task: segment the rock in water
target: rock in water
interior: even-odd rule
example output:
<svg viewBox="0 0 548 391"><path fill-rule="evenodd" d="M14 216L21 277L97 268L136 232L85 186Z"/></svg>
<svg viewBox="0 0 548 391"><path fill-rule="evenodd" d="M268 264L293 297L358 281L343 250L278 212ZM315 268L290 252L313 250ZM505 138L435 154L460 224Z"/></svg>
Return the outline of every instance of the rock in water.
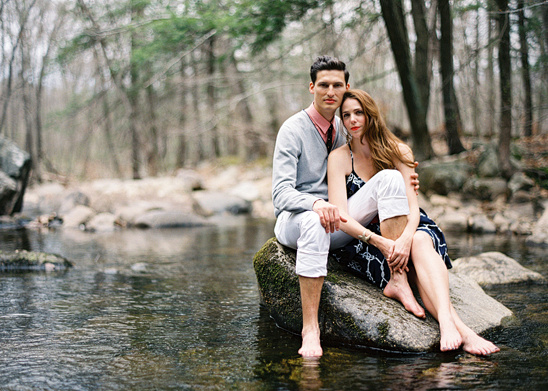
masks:
<svg viewBox="0 0 548 391"><path fill-rule="evenodd" d="M546 283L545 278L540 274L521 266L518 262L502 253L498 252L487 252L475 256L459 258L453 261L454 271L468 276L475 281L482 287L490 287L495 285L525 283Z"/></svg>
<svg viewBox="0 0 548 391"><path fill-rule="evenodd" d="M319 321L323 340L353 346L364 346L396 351L421 352L432 350L439 345L439 330L437 321L430 316L425 320L421 320L406 311L400 303L385 297L380 289L340 269L336 263L330 260L328 267L329 272L323 287L319 311ZM295 271L295 251L279 244L273 237L256 254L253 261L262 303L266 307L279 326L299 335L302 328L302 318L299 284ZM510 310L483 292L477 283L466 277L450 273L450 291L453 304L463 321L475 331L479 333L500 325L503 318L513 315Z"/></svg>
<svg viewBox="0 0 548 391"><path fill-rule="evenodd" d="M62 271L72 267L72 263L66 259L58 255L40 252L29 251L23 250L24 251L6 252L0 251L0 272L8 273L13 272L45 271L49 272L54 271Z"/></svg>
<svg viewBox="0 0 548 391"><path fill-rule="evenodd" d="M26 152L22 150L13 142L1 136L0 137L0 215L10 215L22 211L23 199L31 168L31 162L30 155Z"/></svg>

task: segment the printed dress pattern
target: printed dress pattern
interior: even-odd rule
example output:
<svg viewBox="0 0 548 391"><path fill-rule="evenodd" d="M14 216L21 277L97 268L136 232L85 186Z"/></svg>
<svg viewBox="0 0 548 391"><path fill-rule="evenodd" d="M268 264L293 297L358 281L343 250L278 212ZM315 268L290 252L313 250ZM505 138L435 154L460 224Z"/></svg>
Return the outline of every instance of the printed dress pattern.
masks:
<svg viewBox="0 0 548 391"><path fill-rule="evenodd" d="M390 270L387 262L383 254L374 246L363 242L357 239L354 239L344 247L331 251L330 254L344 269L383 289L387 284L390 279ZM433 244L435 249L441 257L448 269L452 268L451 260L448 255L446 241L443 233L433 220L428 217L424 210L420 209L420 220L417 230L424 231L432 238ZM354 171L354 163L352 150L350 148L350 155L352 163L352 171L346 178L347 199L351 197L367 183ZM366 228L375 233L381 236L379 218L375 217L372 221ZM412 264L411 258L408 263Z"/></svg>
<svg viewBox="0 0 548 391"><path fill-rule="evenodd" d="M374 246L363 242L357 239L354 239L344 247L331 251L330 254L344 269L383 289L387 284L390 279L390 270L387 262L383 254ZM417 230L426 232L432 239L435 250L441 257L448 269L452 268L451 260L448 255L446 241L443 233L433 220L428 217L424 210L420 209L420 222ZM375 222L369 224L366 228L379 235L380 235L380 223Z"/></svg>

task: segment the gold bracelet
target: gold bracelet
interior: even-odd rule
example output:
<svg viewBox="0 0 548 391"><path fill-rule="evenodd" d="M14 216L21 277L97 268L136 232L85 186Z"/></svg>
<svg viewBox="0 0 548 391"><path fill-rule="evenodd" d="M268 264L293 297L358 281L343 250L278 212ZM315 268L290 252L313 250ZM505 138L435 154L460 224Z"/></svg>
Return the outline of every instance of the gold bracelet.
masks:
<svg viewBox="0 0 548 391"><path fill-rule="evenodd" d="M358 239L368 244L374 232L370 231L369 235L366 236L367 229L366 231L365 229L362 235L358 235Z"/></svg>

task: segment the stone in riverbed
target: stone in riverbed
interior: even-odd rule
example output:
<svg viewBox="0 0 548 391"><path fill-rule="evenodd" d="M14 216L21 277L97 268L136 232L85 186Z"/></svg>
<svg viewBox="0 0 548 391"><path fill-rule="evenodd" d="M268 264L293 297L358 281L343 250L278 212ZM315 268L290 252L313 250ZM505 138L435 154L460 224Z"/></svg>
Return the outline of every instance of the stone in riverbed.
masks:
<svg viewBox="0 0 548 391"><path fill-rule="evenodd" d="M459 258L453 261L453 272L469 276L481 286L486 287L503 284L528 283L545 283L544 277L539 273L526 269L513 259L500 252L487 252L475 256Z"/></svg>
<svg viewBox="0 0 548 391"><path fill-rule="evenodd" d="M54 254L22 250L23 251L7 252L0 251L0 272L18 272L41 271L51 272L52 271L62 271L74 266L68 260L58 255Z"/></svg>
<svg viewBox="0 0 548 391"><path fill-rule="evenodd" d="M206 225L210 225L208 221L202 217L197 215L179 211L168 211L158 210L156 211L149 211L138 217L135 220L134 226L137 228L182 228L197 227Z"/></svg>
<svg viewBox="0 0 548 391"><path fill-rule="evenodd" d="M544 204L545 208L542 215L535 224L533 228L532 234L527 240L527 244L537 246L548 247L548 200Z"/></svg>
<svg viewBox="0 0 548 391"><path fill-rule="evenodd" d="M437 322L429 315L426 320L421 320L406 311L400 303L385 297L378 288L341 270L336 263L330 261L322 293L319 312L320 327L323 340L355 346L367 346L388 350L414 352L430 351L439 345L439 330ZM267 242L254 258L254 266L257 277L262 304L266 307L279 326L295 333L300 333L302 326L302 317L298 278L295 274L295 251L281 245L273 238ZM499 326L504 318L513 315L510 310L483 292L477 283L464 276L450 273L450 292L453 305L465 323L478 333Z"/></svg>
<svg viewBox="0 0 548 391"><path fill-rule="evenodd" d="M247 214L251 212L251 202L238 196L216 191L196 191L192 193L194 199L199 205L201 209L208 212L208 214L218 214L229 213L234 215Z"/></svg>
<svg viewBox="0 0 548 391"><path fill-rule="evenodd" d="M23 200L29 177L31 168L31 159L29 154L21 149L12 141L0 135L0 215L12 215L22 210Z"/></svg>

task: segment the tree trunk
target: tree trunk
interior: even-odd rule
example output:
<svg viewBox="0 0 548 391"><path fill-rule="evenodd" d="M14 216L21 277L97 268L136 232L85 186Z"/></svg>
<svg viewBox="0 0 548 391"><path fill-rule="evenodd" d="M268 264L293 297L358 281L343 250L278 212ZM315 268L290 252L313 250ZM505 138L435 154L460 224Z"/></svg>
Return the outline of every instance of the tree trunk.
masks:
<svg viewBox="0 0 548 391"><path fill-rule="evenodd" d="M380 0L382 15L385 22L403 90L404 99L412 131L413 147L416 159L421 160L426 160L432 157L433 153L430 136L428 130L426 119L427 110L423 105L420 91L416 77L411 65L411 57L407 30L404 17L403 8L401 0Z"/></svg>
<svg viewBox="0 0 548 391"><path fill-rule="evenodd" d="M473 90L472 109L473 125L474 129L472 133L474 135L477 137L479 136L479 109L478 105L479 99L479 73L480 51L480 15L479 10L476 10L475 31L475 50L476 54L474 58Z"/></svg>
<svg viewBox="0 0 548 391"><path fill-rule="evenodd" d="M412 8L412 14L416 35L414 68L416 76L417 84L421 98L422 105L425 109L426 113L428 112L430 92L431 71L432 69L431 63L432 61L430 53L430 31L427 23L425 5L423 0L411 0Z"/></svg>
<svg viewBox="0 0 548 391"><path fill-rule="evenodd" d="M29 59L25 49L24 34L23 34L19 48L21 56L20 70L21 84L21 94L23 106L23 112L25 127L25 149L30 154L31 160L31 165L33 170L36 161L33 132L31 109L31 103L29 97L29 90L27 80L27 69L29 69Z"/></svg>
<svg viewBox="0 0 548 391"><path fill-rule="evenodd" d="M525 96L524 99L524 126L523 130L524 136L528 137L532 135L533 114L532 99L532 90L531 83L527 37L526 23L524 11L524 0L518 0L517 7L518 7L520 48L522 79Z"/></svg>
<svg viewBox="0 0 548 391"><path fill-rule="evenodd" d="M465 150L460 139L457 121L457 103L454 89L453 80L454 69L453 65L452 34L452 25L451 12L449 0L439 0L438 4L439 8L441 37L440 42L440 61L442 81L442 91L444 107L446 138L450 155L459 153Z"/></svg>
<svg viewBox="0 0 548 391"><path fill-rule="evenodd" d="M109 155L112 160L113 168L117 177L121 178L122 174L118 160L112 137L112 128L110 118L110 110L108 98L108 88L107 84L100 61L99 50L95 44L93 52L96 63L96 68L97 78L99 79L100 87L102 91L101 102L102 110L104 121L103 129Z"/></svg>
<svg viewBox="0 0 548 391"><path fill-rule="evenodd" d="M207 94L208 108L212 116L213 123L208 136L207 134L205 140L211 145L212 149L209 153L208 159L218 157L221 155L220 151L218 130L216 122L216 109L215 86L214 82L215 70L215 47L216 37L213 36L208 39L207 46Z"/></svg>
<svg viewBox="0 0 548 391"><path fill-rule="evenodd" d="M180 71L182 87L179 96L180 101L178 125L179 131L177 138L178 146L177 144L176 164L176 168L183 168L188 158L188 148L187 146L188 142L186 136L188 122L188 98L187 100L189 86L188 77L186 74L187 62L183 59L181 62Z"/></svg>
<svg viewBox="0 0 548 391"><path fill-rule="evenodd" d="M497 0L498 10L498 27L500 40L499 43L499 49L498 62L500 73L500 127L498 151L499 164L503 177L510 178L513 170L510 161L510 150L512 123L511 109L512 105L511 70L510 43L510 25L508 9L508 0Z"/></svg>
<svg viewBox="0 0 548 391"><path fill-rule="evenodd" d="M538 89L538 101L536 106L538 107L537 122L538 123L537 130L537 134L544 134L546 130L545 121L539 120L547 117L547 112L548 102L545 101L548 97L548 67L545 59L543 69L541 72L541 76L542 80ZM542 43L540 46L542 58L548 58L548 3L544 3L541 7L542 19L542 26L539 39Z"/></svg>
<svg viewBox="0 0 548 391"><path fill-rule="evenodd" d="M7 84L5 96L2 96L3 104L2 115L0 118L0 134L2 134L6 119L9 104L12 92L13 72L13 68L14 62L19 45L24 33L26 26L27 21L31 10L35 4L36 0L34 0L27 9L21 12L19 23L19 31L16 39L12 47L12 51L8 66L8 71Z"/></svg>
<svg viewBox="0 0 548 391"><path fill-rule="evenodd" d="M202 116L200 104L200 96L202 96L200 89L200 84L196 77L199 75L198 60L193 51L192 59L193 73L195 77L193 78L191 91L193 106L194 131L192 135L195 139L197 143L191 143L195 145L195 152L192 161L195 165L201 161L208 159L213 157L209 153L210 135L206 130L202 120ZM214 114L210 120L215 121Z"/></svg>
<svg viewBox="0 0 548 391"><path fill-rule="evenodd" d="M137 45L137 36L135 31L131 35L130 51L129 56L130 59L129 64L130 84L128 88L128 96L130 105L129 120L129 130L131 139L132 163L132 179L141 179L140 168L140 145L137 121L138 123L139 101L139 72L133 55ZM138 7L131 8L131 18L134 22L138 17L141 11Z"/></svg>
<svg viewBox="0 0 548 391"><path fill-rule="evenodd" d="M238 155L243 160L252 160L256 158L260 151L259 141L257 135L254 131L253 122L253 115L246 96L246 90L243 77L238 70L237 65L237 61L232 52L230 63L234 77L234 81L238 98L238 102L236 104L241 120L242 126L236 133L240 135L238 143Z"/></svg>
<svg viewBox="0 0 548 391"><path fill-rule="evenodd" d="M151 84L146 89L147 104L148 112L148 116L150 132L149 139L150 140L149 145L147 157L147 163L150 176L157 176L159 168L158 166L159 154L159 137L156 116L155 101L156 103L156 96Z"/></svg>
<svg viewBox="0 0 548 391"><path fill-rule="evenodd" d="M495 116L491 114L496 112L495 103L495 97L496 99L495 90L494 63L494 50L493 31L491 14L488 14L487 19L488 30L487 61L487 69L486 69L488 89L487 96L488 103L487 112L487 132L483 134L486 138L491 139L495 133ZM494 8L491 6L491 2L488 2L488 10L492 12Z"/></svg>
<svg viewBox="0 0 548 391"><path fill-rule="evenodd" d="M63 22L64 17L64 13L55 23L55 24L48 39L48 45L45 53L42 58L42 62L36 88L36 110L35 117L36 151L35 172L35 176L38 182L41 182L41 163L44 155L43 148L42 121L42 106L43 82L46 72L47 65L49 60L50 52L59 28Z"/></svg>
<svg viewBox="0 0 548 391"><path fill-rule="evenodd" d="M124 88L122 81L109 58L106 44L104 39L98 39L97 41L100 45L103 57L106 63L112 80L118 92L128 114L129 130L131 141L132 178L136 179L140 179L139 142L136 125L138 113L136 83L137 71L134 63L130 62L130 88ZM80 8L87 17L96 32L101 31L93 15L83 0L78 0L78 4ZM131 51L133 51L134 40L132 35L131 40ZM132 57L130 52L130 59ZM132 18L134 17L132 12Z"/></svg>

